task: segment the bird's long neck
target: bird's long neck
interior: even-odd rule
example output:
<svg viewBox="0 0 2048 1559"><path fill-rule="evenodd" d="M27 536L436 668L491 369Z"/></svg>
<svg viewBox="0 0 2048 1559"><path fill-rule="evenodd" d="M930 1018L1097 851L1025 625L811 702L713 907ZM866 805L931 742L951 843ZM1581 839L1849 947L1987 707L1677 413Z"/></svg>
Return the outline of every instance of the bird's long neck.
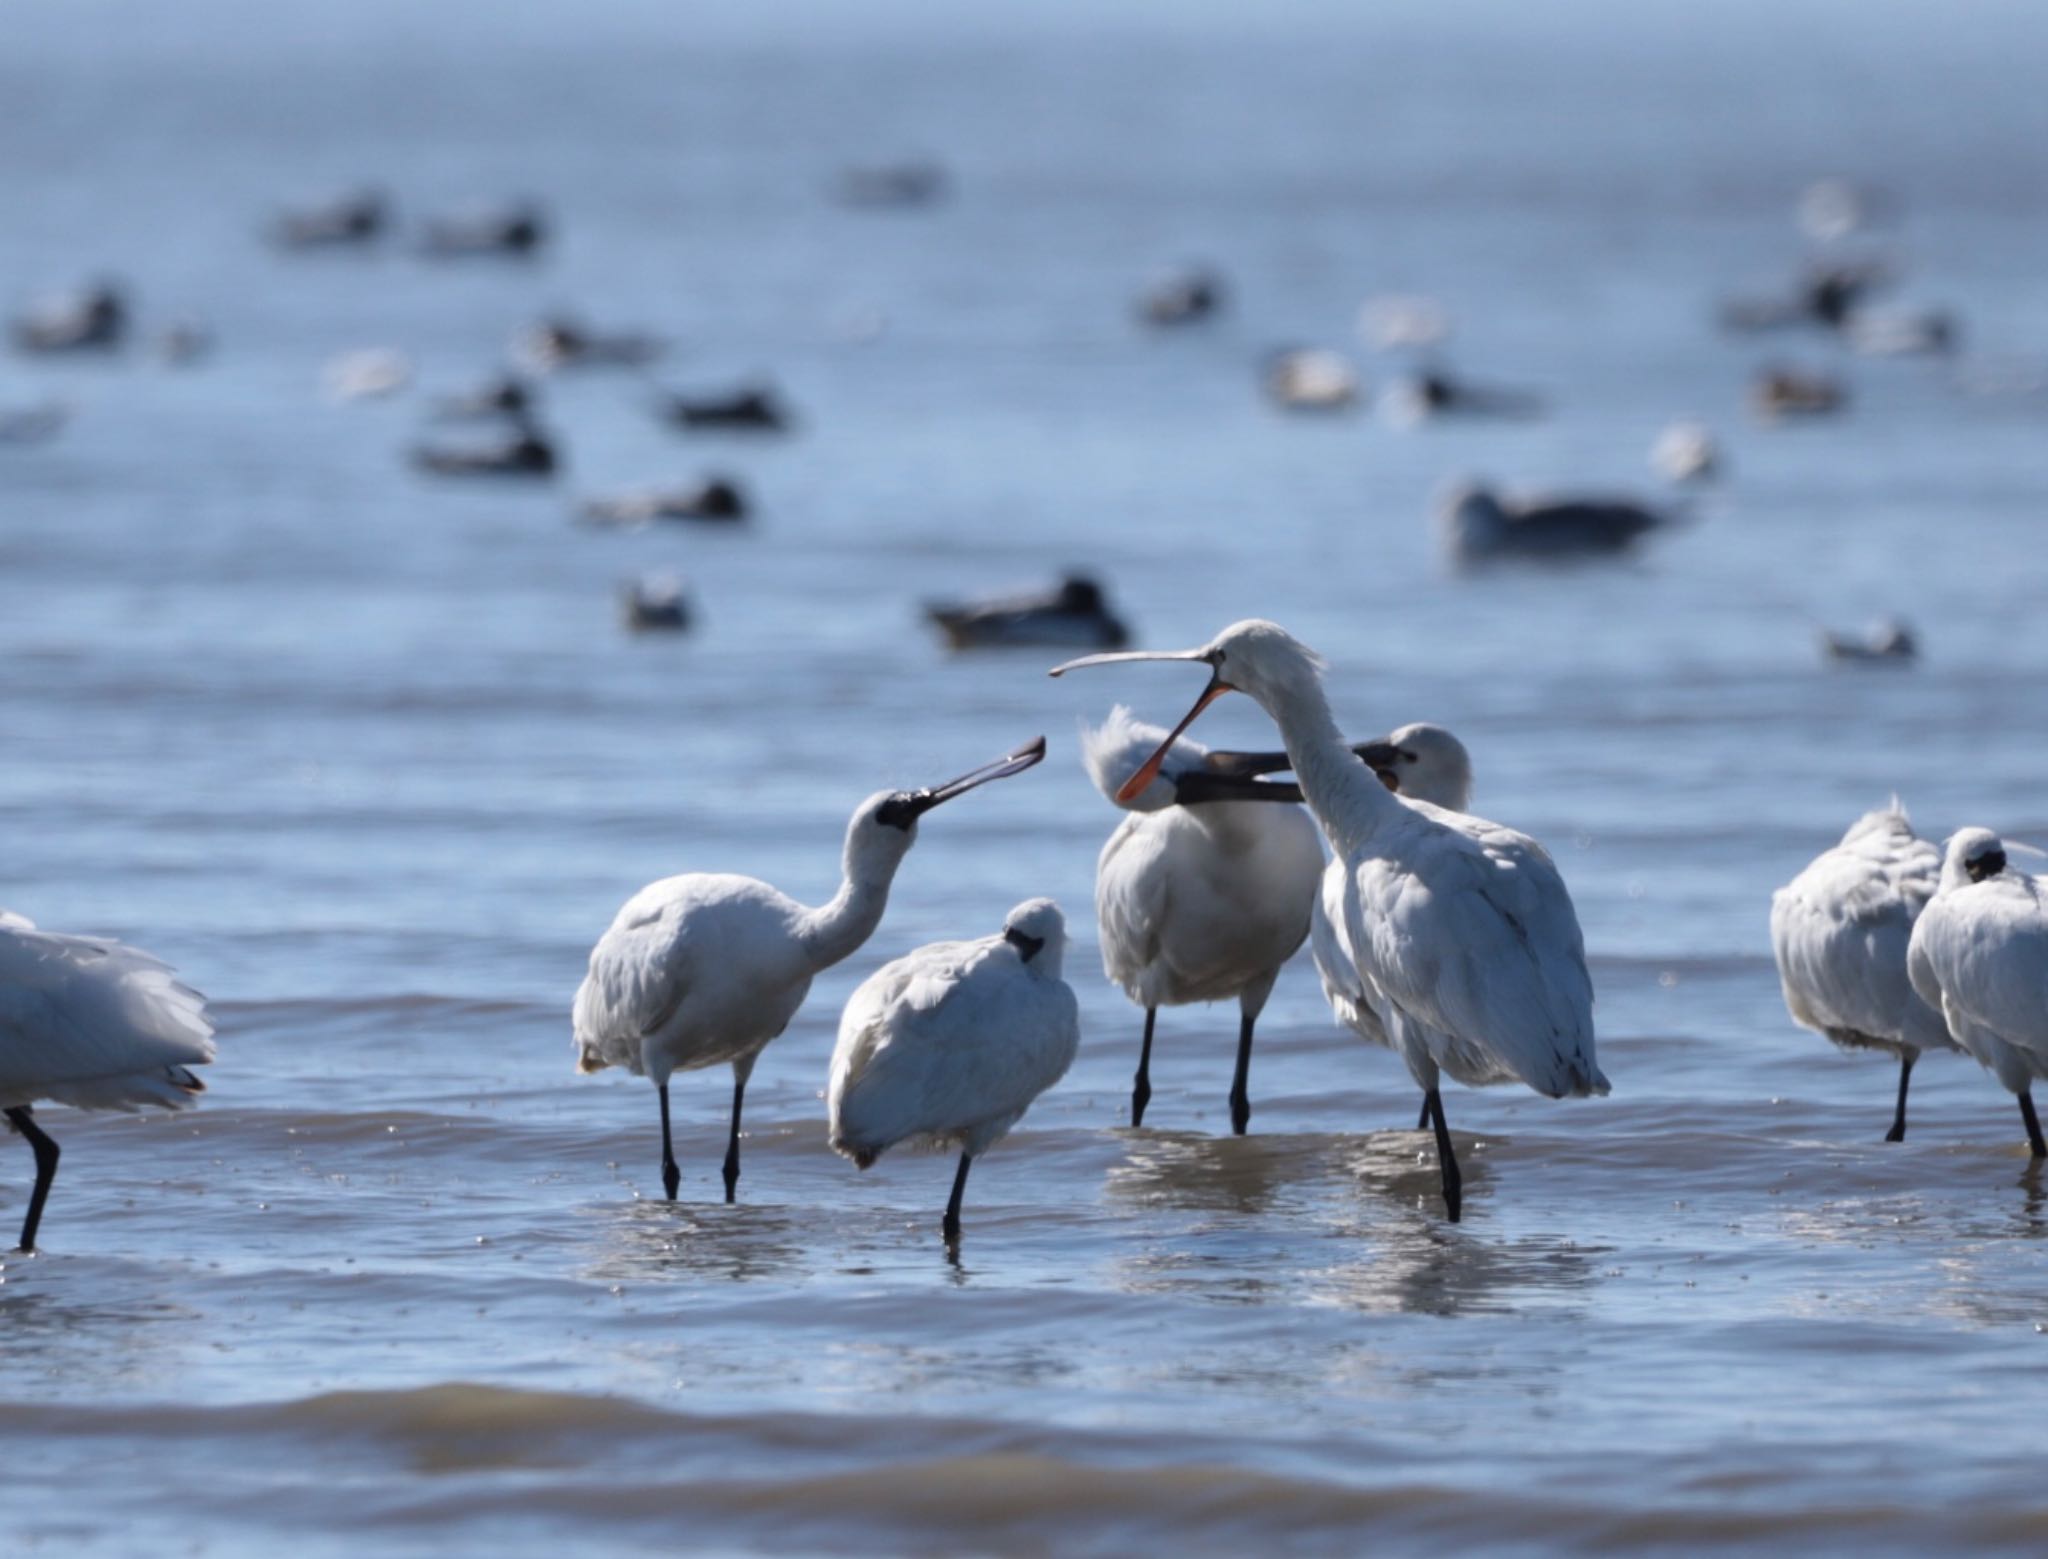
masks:
<svg viewBox="0 0 2048 1559"><path fill-rule="evenodd" d="M814 970L822 970L844 960L864 944L877 927L885 911L896 864L863 866L849 859L841 886L831 901L806 913L798 933Z"/></svg>
<svg viewBox="0 0 2048 1559"><path fill-rule="evenodd" d="M1401 805L1346 744L1320 688L1311 683L1291 690L1267 709L1278 725L1294 773L1309 806L1337 855L1344 859L1365 845L1390 813Z"/></svg>

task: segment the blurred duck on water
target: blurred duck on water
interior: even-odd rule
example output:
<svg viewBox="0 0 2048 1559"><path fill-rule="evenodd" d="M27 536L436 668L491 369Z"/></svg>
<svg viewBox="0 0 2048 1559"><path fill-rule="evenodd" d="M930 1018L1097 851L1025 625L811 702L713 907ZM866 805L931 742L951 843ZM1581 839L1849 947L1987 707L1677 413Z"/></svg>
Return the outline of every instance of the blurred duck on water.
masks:
<svg viewBox="0 0 2048 1559"><path fill-rule="evenodd" d="M1051 589L989 598L978 601L926 603L923 613L943 634L949 648L957 650L989 648L1065 646L1120 648L1129 641L1128 629L1111 608L1101 584L1086 574L1068 573Z"/></svg>
<svg viewBox="0 0 2048 1559"><path fill-rule="evenodd" d="M1453 568L1469 568L1500 561L1557 562L1616 556L1632 549L1645 535L1672 527L1673 520L1663 512L1631 499L1597 496L1507 497L1485 482L1466 481L1449 488L1436 504L1434 522L1441 551Z"/></svg>

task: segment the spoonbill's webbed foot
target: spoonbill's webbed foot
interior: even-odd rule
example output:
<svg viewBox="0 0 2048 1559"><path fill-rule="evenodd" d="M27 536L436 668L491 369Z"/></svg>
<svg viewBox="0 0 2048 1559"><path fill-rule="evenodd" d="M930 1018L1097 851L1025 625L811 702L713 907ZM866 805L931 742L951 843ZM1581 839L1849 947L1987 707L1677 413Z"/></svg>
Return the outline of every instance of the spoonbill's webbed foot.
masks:
<svg viewBox="0 0 2048 1559"><path fill-rule="evenodd" d="M1912 1053L1902 1055L1894 1122L1884 1139L1888 1144L1904 1141L1906 1130L1906 1108L1909 1080L1917 1057Z"/></svg>
<svg viewBox="0 0 2048 1559"><path fill-rule="evenodd" d="M745 1085L744 1078L736 1077L734 1089L728 1150L722 1168L726 1204L733 1204L736 1199L736 1187L740 1172L740 1153L739 1149L741 1117Z"/></svg>
<svg viewBox="0 0 2048 1559"><path fill-rule="evenodd" d="M1234 1078L1229 1100L1233 1133L1239 1136L1245 1135L1251 1114L1251 1107L1248 1095L1248 1075L1252 1048L1254 1019L1249 1015L1242 1017Z"/></svg>
<svg viewBox="0 0 2048 1559"><path fill-rule="evenodd" d="M1442 1181L1442 1191L1449 1221L1455 1223L1461 1220L1462 1190L1462 1175L1456 1160L1446 1121L1439 1090L1431 1089L1426 1096L1425 1105L1434 1128Z"/></svg>
<svg viewBox="0 0 2048 1559"><path fill-rule="evenodd" d="M2048 1141L2044 1141L2043 1135L2029 1090L2018 1095L2019 1105L2028 1135L2032 1157L2038 1160L2048 1158Z"/></svg>
<svg viewBox="0 0 2048 1559"><path fill-rule="evenodd" d="M680 1172L673 1153L670 1126L669 1097L668 1085L664 1082L658 1089L662 1134L662 1177L667 1199L672 1202L676 1199L680 1181Z"/></svg>
<svg viewBox="0 0 2048 1559"><path fill-rule="evenodd" d="M29 1106L8 1108L4 1113L12 1128L28 1141L34 1154L36 1176L18 1248L24 1251L33 1251L40 1222L60 1156L59 1146L35 1124Z"/></svg>
<svg viewBox="0 0 2048 1559"><path fill-rule="evenodd" d="M1157 1008L1147 1007L1139 1065L1135 1076L1131 1104L1131 1124L1133 1128L1142 1126L1143 1116L1151 1095L1149 1079L1149 1067Z"/></svg>
<svg viewBox="0 0 2048 1559"><path fill-rule="evenodd" d="M961 1202L973 1159L964 1151L960 1158L950 1198L942 1222L942 1233L948 1252L957 1253L961 1235Z"/></svg>

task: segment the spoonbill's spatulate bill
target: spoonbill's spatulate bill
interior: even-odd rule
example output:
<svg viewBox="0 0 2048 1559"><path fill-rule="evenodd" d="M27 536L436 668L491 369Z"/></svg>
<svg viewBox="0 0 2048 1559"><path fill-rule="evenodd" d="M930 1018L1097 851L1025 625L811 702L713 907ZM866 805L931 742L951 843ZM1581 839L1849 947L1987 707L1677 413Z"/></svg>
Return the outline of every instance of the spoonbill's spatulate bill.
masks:
<svg viewBox="0 0 2048 1559"><path fill-rule="evenodd" d="M216 1051L201 995L179 982L166 964L146 953L111 940L39 931L27 919L0 910L0 1112L33 1149L36 1177L20 1239L20 1248L32 1251L59 1157L59 1146L36 1124L31 1106L45 1100L84 1109L132 1111L147 1107L184 1109L205 1087L190 1068L212 1062Z"/></svg>
<svg viewBox="0 0 2048 1559"><path fill-rule="evenodd" d="M1066 1074L1079 1046L1078 1006L1061 975L1066 929L1060 908L1049 899L1032 899L1011 910L1000 934L978 940L929 944L883 967L859 986L845 1008L831 1065L828 1099L831 1146L865 1170L886 1150L901 1143L959 1151L960 1158L942 1229L948 1247L958 1248L961 1200L972 1161L1009 1131L1034 1100Z"/></svg>
<svg viewBox="0 0 2048 1559"><path fill-rule="evenodd" d="M1865 814L1849 828L1838 845L1822 853L1772 897L1771 938L1786 1005L1794 1021L1823 1034L1844 1049L1875 1049L1900 1057L1895 1117L1885 1140L1896 1143L1905 1137L1907 1092L1912 1070L1923 1051L1955 1048L1939 1010L1916 994L1907 970L1907 952L1915 921L1937 890L1941 854L1931 842L1916 837L1904 808L1895 800L1890 807Z"/></svg>
<svg viewBox="0 0 2048 1559"><path fill-rule="evenodd" d="M1915 992L1943 1015L1949 1034L2017 1097L2033 1157L2048 1158L2048 1151L2031 1097L2031 1083L2048 1073L2048 880L2009 867L2004 841L1988 829L1973 827L1960 830L1947 841L1938 889L1914 925L1908 948L1908 972Z"/></svg>
<svg viewBox="0 0 2048 1559"><path fill-rule="evenodd" d="M1437 1141L1446 1207L1453 1222L1461 1215L1461 1179L1438 1092L1441 1071L1471 1085L1518 1081L1549 1097L1604 1095L1610 1088L1595 1059L1591 985L1575 910L1555 865L1535 840L1482 819L1398 798L1364 767L1339 733L1321 686L1319 657L1275 624L1255 620L1237 623L1201 649L1174 653L1131 652L1081 658L1055 670L1138 659L1185 660L1208 666L1210 680L1181 724L1118 792L1127 799L1144 791L1166 760L1171 742L1215 699L1232 690L1248 693L1276 720L1297 780L1346 874L1340 919L1350 940L1360 987L1424 1093Z"/></svg>
<svg viewBox="0 0 2048 1559"><path fill-rule="evenodd" d="M726 1202L733 1202L739 1171L739 1135L745 1085L760 1051L785 1028L801 1005L816 974L850 955L866 941L882 917L895 872L917 837L917 820L928 811L980 785L1021 772L1044 759L1042 736L995 761L933 788L875 793L855 811L845 838L843 883L829 904L806 907L759 880L732 874L690 873L654 882L626 902L595 947L574 1005L574 1047L582 1073L618 1065L655 1082L661 1108L663 1185L674 1201L681 1176L672 1150L668 1088L672 1073L728 1063L734 1074L729 1143L723 1169Z"/></svg>
<svg viewBox="0 0 2048 1559"><path fill-rule="evenodd" d="M1105 975L1145 1012L1144 1033L1131 1103L1131 1125L1140 1127L1150 1095L1149 1066L1157 1008L1236 998L1240 1007L1238 1054L1229 1104L1233 1132L1244 1135L1250 1116L1248 1073L1255 1024L1282 966L1304 941L1324 857L1315 823L1298 805L1300 790L1232 771L1232 759L1182 737L1168 744L1168 758L1143 792L1117 803L1132 812L1109 837L1098 859L1095 898ZM1100 728L1083 728L1083 760L1102 792L1116 800L1119 787L1167 735L1119 704Z"/></svg>

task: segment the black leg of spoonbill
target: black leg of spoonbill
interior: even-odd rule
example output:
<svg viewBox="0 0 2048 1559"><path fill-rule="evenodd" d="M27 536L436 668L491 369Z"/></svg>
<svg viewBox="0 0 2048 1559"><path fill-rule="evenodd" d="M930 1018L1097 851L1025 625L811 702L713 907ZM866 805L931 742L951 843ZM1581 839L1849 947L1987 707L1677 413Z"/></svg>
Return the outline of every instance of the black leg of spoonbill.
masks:
<svg viewBox="0 0 2048 1559"><path fill-rule="evenodd" d="M1157 1008L1147 1007L1139 1065L1135 1078L1131 1102L1131 1124L1134 1129L1141 1126L1145 1110L1151 1096L1149 1077L1149 1067Z"/></svg>
<svg viewBox="0 0 2048 1559"><path fill-rule="evenodd" d="M965 1187L972 1162L971 1156L963 1152L960 1158L949 1202L943 1218L942 1229L944 1240L949 1250L957 1250L961 1232L960 1210Z"/></svg>
<svg viewBox="0 0 2048 1559"><path fill-rule="evenodd" d="M1917 1056L1910 1052L1902 1055L1894 1121L1884 1140L1891 1143L1904 1141L1906 1130L1906 1108L1909 1081Z"/></svg>
<svg viewBox="0 0 2048 1559"><path fill-rule="evenodd" d="M2029 1090L2018 1095L2019 1105L2028 1134L2032 1156L2036 1159L2048 1158L2048 1144L2044 1139ZM54 1146L51 1164L54 1165ZM30 1214L33 1219L34 1210L33 1206Z"/></svg>
<svg viewBox="0 0 2048 1559"><path fill-rule="evenodd" d="M662 1134L662 1176L667 1199L672 1201L676 1200L680 1179L680 1172L673 1153L670 1126L669 1093L668 1086L665 1082L658 1087Z"/></svg>
<svg viewBox="0 0 2048 1559"><path fill-rule="evenodd" d="M1421 1108L1416 1130L1420 1131L1430 1129L1432 1125L1432 1119L1429 1098L1425 1095Z"/></svg>
<svg viewBox="0 0 2048 1559"><path fill-rule="evenodd" d="M1254 1018L1246 1015L1241 1017L1240 1033L1233 1084L1229 1099L1233 1134L1240 1136L1245 1135L1251 1114L1251 1108L1248 1093L1248 1077L1253 1041Z"/></svg>
<svg viewBox="0 0 2048 1559"><path fill-rule="evenodd" d="M34 1123L29 1106L6 1109L5 1115L11 1126L28 1141L34 1154L36 1176L20 1241L20 1249L33 1252L37 1233L50 1187L53 1182L60 1154L59 1146Z"/></svg>
<svg viewBox="0 0 2048 1559"><path fill-rule="evenodd" d="M1461 1221L1462 1175L1456 1160L1445 1117L1439 1090L1431 1088L1426 1097L1426 1103L1434 1129L1442 1182L1442 1190L1449 1221L1455 1223Z"/></svg>
<svg viewBox="0 0 2048 1559"><path fill-rule="evenodd" d="M745 1084L744 1078L736 1077L733 1098L728 1150L723 1163L723 1175L726 1203L731 1204L736 1200L735 1191L740 1172L740 1154L739 1149L741 1117Z"/></svg>

